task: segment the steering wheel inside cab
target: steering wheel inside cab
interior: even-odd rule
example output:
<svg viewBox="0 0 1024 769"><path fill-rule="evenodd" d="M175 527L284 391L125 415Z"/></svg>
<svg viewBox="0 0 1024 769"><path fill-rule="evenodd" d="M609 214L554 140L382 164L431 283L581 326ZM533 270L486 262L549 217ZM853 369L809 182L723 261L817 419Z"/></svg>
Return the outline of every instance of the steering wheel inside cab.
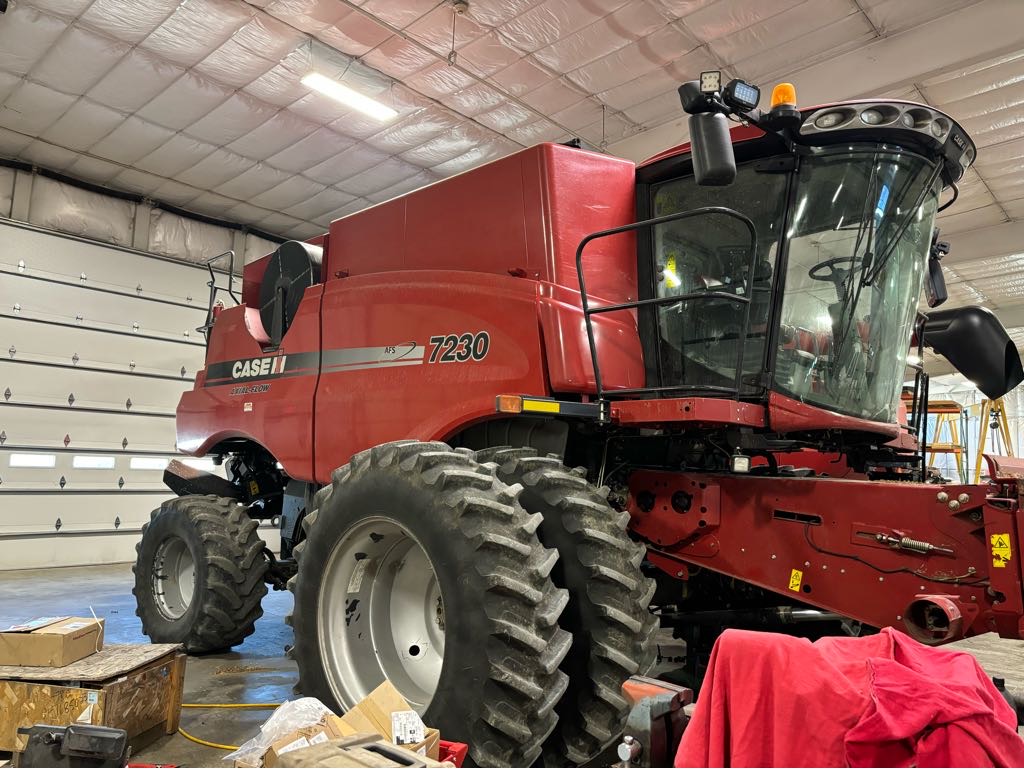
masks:
<svg viewBox="0 0 1024 769"><path fill-rule="evenodd" d="M851 256L843 256L829 259L821 262L810 268L807 275L813 280L832 283L838 292L845 285L851 272L862 261L861 257Z"/></svg>

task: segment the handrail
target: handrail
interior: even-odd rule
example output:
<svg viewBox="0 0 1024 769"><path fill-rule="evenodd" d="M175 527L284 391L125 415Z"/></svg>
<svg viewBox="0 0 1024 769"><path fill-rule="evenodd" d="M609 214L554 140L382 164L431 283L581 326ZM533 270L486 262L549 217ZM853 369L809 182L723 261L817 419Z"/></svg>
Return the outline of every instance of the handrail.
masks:
<svg viewBox="0 0 1024 769"><path fill-rule="evenodd" d="M241 302L234 292L234 272L235 250L229 250L208 259L204 263L209 272L210 278L207 284L210 290L206 323L196 329L207 337L209 331L213 324L213 310L217 300L218 291L226 291L237 306ZM229 257L228 284L226 288L217 285L213 264L224 257Z"/></svg>
<svg viewBox="0 0 1024 769"><path fill-rule="evenodd" d="M748 286L752 284L756 266L757 240L755 226L750 218L732 209L724 207L704 207L671 214L592 233L583 238L576 251L576 265L581 295L581 299L594 373L598 401L603 401L605 397L593 326L592 316L596 314L696 300L713 299L717 298L746 305L744 324L744 334L739 338L735 388L701 386L680 384L622 390L616 390L612 394L622 395L655 394L671 390L679 391L688 389L721 391L725 394L738 394L742 383L744 343L749 322L751 300L749 296L742 296L720 291L693 293L591 307L587 294L582 261L584 250L588 244L597 239L642 229L652 228L666 223L706 215L720 215L738 220L746 226L750 235Z"/></svg>

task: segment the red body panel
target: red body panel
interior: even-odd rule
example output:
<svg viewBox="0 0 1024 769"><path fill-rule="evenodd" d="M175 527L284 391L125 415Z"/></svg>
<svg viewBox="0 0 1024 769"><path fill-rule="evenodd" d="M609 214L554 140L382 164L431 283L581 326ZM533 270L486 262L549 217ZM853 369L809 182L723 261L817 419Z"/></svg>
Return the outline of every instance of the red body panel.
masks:
<svg viewBox="0 0 1024 769"><path fill-rule="evenodd" d="M874 422L833 412L803 403L772 391L769 395L768 419L771 429L781 434L827 429L840 429L867 432L886 436L890 439L896 439L900 433L900 425Z"/></svg>
<svg viewBox="0 0 1024 769"><path fill-rule="evenodd" d="M208 345L206 370L198 376L193 390L183 393L177 411L177 444L180 451L201 456L223 440L246 437L269 450L293 478L312 479L314 435L312 428L318 369L317 364L292 376L271 381L266 392L254 392L244 389L257 386L233 381L216 384L206 379L211 365L241 359L259 359L268 356L252 331L263 334L258 314L242 305L220 312ZM321 349L319 308L322 286L308 289L278 354L294 359L301 354L318 358Z"/></svg>
<svg viewBox="0 0 1024 769"><path fill-rule="evenodd" d="M985 498L989 487L903 483L896 485L869 481L810 478L761 478L740 476L638 471L630 479L632 529L653 543L654 562L672 575L686 575L686 564L701 565L817 606L841 611L872 626L901 625L910 601L920 594L950 595L964 613L964 635L993 631L1016 637L1021 631L1021 561L1016 555L1021 532L1015 521L1016 503L1004 508ZM919 555L893 549L874 540L876 533L917 538L953 550L954 555ZM1013 557L1001 567L994 567L989 537L996 534L1009 537ZM672 505L673 494L681 491L693 497L688 511L680 513ZM997 602L983 585L970 585L987 579L1009 599ZM654 503L645 511L635 501L643 491L654 495ZM965 493L968 501L952 510L948 500L956 500ZM805 518L793 519L793 515L817 517L818 523L807 524Z"/></svg>
<svg viewBox="0 0 1024 769"><path fill-rule="evenodd" d="M663 425L684 422L696 425L733 425L751 427L765 427L765 414L762 406L724 399L708 398L670 398L672 399L620 401L611 405L611 416L613 421L619 424L648 425Z"/></svg>
<svg viewBox="0 0 1024 769"><path fill-rule="evenodd" d="M243 271L243 307L223 311L211 333L206 366L239 360L325 352L323 364L273 381L267 390L255 392L237 382L213 383L201 376L194 390L184 396L178 410L178 446L185 453L202 454L226 439L247 438L267 448L294 479L324 480L358 450L399 438L442 439L478 420L494 417L494 396L499 393L585 393L594 390L593 369L583 321L575 262L576 245L589 232L625 225L634 219L634 166L630 161L547 143L331 223L330 235L309 241L325 247L322 284L308 291L279 351L270 350L255 309L268 257L250 263ZM593 242L585 257L588 292L596 302L625 302L636 298L636 257L633 236L618 236ZM620 312L594 318L608 388L643 386L644 366L633 312ZM429 362L431 336L482 332L491 337L486 360L436 365ZM418 363L391 360L383 348L412 344ZM330 355L349 363L331 368Z"/></svg>
<svg viewBox="0 0 1024 769"><path fill-rule="evenodd" d="M374 365L375 353L368 353L345 368L329 369L325 363L317 395L315 431L317 438L316 479L322 482L353 453L384 442L405 438L444 439L466 425L495 415L495 394L502 392L547 392L536 312L536 283L488 274L407 271L397 275L373 275L328 282L323 293L323 350L371 348L416 344L409 355L386 366ZM487 331L491 345L483 361L431 362L430 337Z"/></svg>
<svg viewBox="0 0 1024 769"><path fill-rule="evenodd" d="M330 233L328 283L338 273L353 276L402 270L450 270L457 280L465 273L515 274L541 282L542 306L541 313L550 380L553 392L585 392L593 389L593 375L588 343L578 334L582 323L575 258L576 248L586 234L627 224L635 219L634 164L621 159L552 144L542 144L332 223ZM598 240L587 249L584 263L589 295L612 303L637 299L635 241L630 234ZM615 313L616 317L595 317L596 333L610 350L607 388L640 386L644 375L639 343L631 313Z"/></svg>
<svg viewBox="0 0 1024 769"><path fill-rule="evenodd" d="M635 217L634 165L630 161L552 144L542 144L331 223L329 245L331 276L340 269L352 276L389 271L427 269L507 274L520 269L529 277L573 288L578 287L574 254L581 239L591 232L630 223ZM589 252L596 267L591 279L593 295L626 302L636 291L635 247L630 237L613 238Z"/></svg>
<svg viewBox="0 0 1024 769"><path fill-rule="evenodd" d="M543 332L544 350L548 368L552 393L595 393L596 385L579 290L542 282L539 287L539 318ZM592 315L595 340L605 389L638 388L645 385L645 372L635 313L629 310Z"/></svg>

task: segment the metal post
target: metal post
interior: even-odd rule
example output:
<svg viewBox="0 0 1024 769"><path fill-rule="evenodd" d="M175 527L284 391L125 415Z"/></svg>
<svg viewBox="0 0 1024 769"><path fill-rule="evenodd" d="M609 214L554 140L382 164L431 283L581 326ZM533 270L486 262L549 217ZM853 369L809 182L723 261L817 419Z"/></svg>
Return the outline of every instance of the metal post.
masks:
<svg viewBox="0 0 1024 769"><path fill-rule="evenodd" d="M32 173L16 169L15 174L10 219L28 222L29 220L31 193L35 175Z"/></svg>

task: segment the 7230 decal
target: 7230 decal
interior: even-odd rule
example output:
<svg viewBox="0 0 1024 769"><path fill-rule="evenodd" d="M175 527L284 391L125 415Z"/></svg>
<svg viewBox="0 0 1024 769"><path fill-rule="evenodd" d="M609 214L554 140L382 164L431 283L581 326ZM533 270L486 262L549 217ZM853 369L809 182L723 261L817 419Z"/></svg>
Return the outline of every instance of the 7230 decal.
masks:
<svg viewBox="0 0 1024 769"><path fill-rule="evenodd" d="M470 360L481 361L487 356L490 345L490 338L488 332L482 331L475 334L471 333L453 334L433 336L430 339L430 352L428 363L439 363L466 362Z"/></svg>

